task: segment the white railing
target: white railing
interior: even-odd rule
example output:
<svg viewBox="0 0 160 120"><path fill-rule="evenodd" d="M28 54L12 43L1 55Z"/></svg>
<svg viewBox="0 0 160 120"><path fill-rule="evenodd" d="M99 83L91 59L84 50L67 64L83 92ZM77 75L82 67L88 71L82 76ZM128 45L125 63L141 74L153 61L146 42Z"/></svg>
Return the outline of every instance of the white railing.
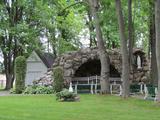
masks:
<svg viewBox="0 0 160 120"><path fill-rule="evenodd" d="M80 84L78 83L84 82L85 84L89 83L87 84L93 83L97 84L100 83L100 76L91 76L89 77L74 77L72 78L72 82L75 83ZM109 80L111 83L114 82L121 82L121 78L119 77L110 77Z"/></svg>
<svg viewBox="0 0 160 120"><path fill-rule="evenodd" d="M90 87L90 92L91 94L95 93L96 94L98 90L97 91L97 86L100 85L100 76L91 76L89 77L73 77L72 80L73 86L75 87L75 91L77 94L77 87L80 86L84 86L89 85ZM119 85L120 87L121 82L121 78L114 78L110 77L109 79L110 83L111 93L113 93L113 89L112 89L114 85Z"/></svg>

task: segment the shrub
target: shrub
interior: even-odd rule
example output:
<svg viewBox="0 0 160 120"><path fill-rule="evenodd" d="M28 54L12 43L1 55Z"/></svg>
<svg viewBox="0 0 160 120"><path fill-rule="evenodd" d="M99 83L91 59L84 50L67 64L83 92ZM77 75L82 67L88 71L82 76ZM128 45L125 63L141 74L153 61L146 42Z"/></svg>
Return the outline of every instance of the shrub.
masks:
<svg viewBox="0 0 160 120"><path fill-rule="evenodd" d="M32 86L27 86L23 93L26 94L53 94L54 92L53 87L49 86L40 86L34 85Z"/></svg>
<svg viewBox="0 0 160 120"><path fill-rule="evenodd" d="M53 87L55 92L59 92L62 91L63 87L64 89L64 83L63 72L62 68L58 67L54 69L53 70L53 74L52 75L54 82L53 83Z"/></svg>
<svg viewBox="0 0 160 120"><path fill-rule="evenodd" d="M11 93L9 94L16 94L15 88L11 88L9 92Z"/></svg>
<svg viewBox="0 0 160 120"><path fill-rule="evenodd" d="M25 82L26 68L26 58L24 56L20 56L16 58L15 63L15 75L16 79L15 84L15 91L17 94L22 93L25 87Z"/></svg>
<svg viewBox="0 0 160 120"><path fill-rule="evenodd" d="M63 101L75 101L79 100L79 97L77 96L78 95L72 92L68 92L70 91L68 89L64 89L60 92L57 92L56 95L56 100Z"/></svg>
<svg viewBox="0 0 160 120"><path fill-rule="evenodd" d="M36 94L36 88L33 86L27 86L23 93L24 94Z"/></svg>
<svg viewBox="0 0 160 120"><path fill-rule="evenodd" d="M36 94L50 94L54 93L54 91L52 87L48 86L49 87L45 86L38 86L36 89Z"/></svg>

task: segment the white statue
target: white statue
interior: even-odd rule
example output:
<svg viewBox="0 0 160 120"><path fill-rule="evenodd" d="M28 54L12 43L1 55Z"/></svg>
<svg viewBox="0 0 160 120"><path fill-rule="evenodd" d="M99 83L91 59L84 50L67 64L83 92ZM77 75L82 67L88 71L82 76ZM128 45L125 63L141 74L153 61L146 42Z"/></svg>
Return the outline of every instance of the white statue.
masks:
<svg viewBox="0 0 160 120"><path fill-rule="evenodd" d="M69 91L69 92L73 92L72 82L70 82Z"/></svg>
<svg viewBox="0 0 160 120"><path fill-rule="evenodd" d="M139 55L138 55L137 59L137 63L138 69L141 69L142 65L141 67L141 59Z"/></svg>
<svg viewBox="0 0 160 120"><path fill-rule="evenodd" d="M122 86L120 84L120 91L119 96L122 96Z"/></svg>
<svg viewBox="0 0 160 120"><path fill-rule="evenodd" d="M157 101L158 93L158 88L156 86L155 91L155 96L154 101Z"/></svg>

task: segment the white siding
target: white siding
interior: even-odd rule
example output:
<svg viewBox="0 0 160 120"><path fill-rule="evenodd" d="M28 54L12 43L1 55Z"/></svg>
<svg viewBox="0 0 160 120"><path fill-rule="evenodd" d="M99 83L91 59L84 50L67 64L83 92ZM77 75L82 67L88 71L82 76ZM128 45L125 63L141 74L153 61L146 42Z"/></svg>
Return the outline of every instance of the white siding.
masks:
<svg viewBox="0 0 160 120"><path fill-rule="evenodd" d="M0 74L0 88L4 88L6 83L6 78L5 74Z"/></svg>
<svg viewBox="0 0 160 120"><path fill-rule="evenodd" d="M38 79L44 75L44 73L48 72L47 71L47 68L40 58L39 57L34 51L29 58L27 60L27 69L26 74L25 85L28 86L26 85L31 85L33 81Z"/></svg>

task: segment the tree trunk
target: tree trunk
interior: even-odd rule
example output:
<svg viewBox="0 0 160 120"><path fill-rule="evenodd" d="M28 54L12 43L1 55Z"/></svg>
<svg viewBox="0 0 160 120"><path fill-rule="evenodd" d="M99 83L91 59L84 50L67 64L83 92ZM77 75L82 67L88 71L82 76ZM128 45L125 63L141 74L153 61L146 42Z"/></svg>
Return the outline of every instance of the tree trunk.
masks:
<svg viewBox="0 0 160 120"><path fill-rule="evenodd" d="M5 90L8 90L12 88L13 87L12 82L12 75L10 74L6 74L6 85Z"/></svg>
<svg viewBox="0 0 160 120"><path fill-rule="evenodd" d="M156 54L157 62L158 76L158 102L160 102L160 0L155 0L155 21L156 35Z"/></svg>
<svg viewBox="0 0 160 120"><path fill-rule="evenodd" d="M98 14L97 13L99 6L98 1L96 0L89 0L89 5L90 3L91 8L95 23L96 33L97 42L99 53L99 55L101 63L101 77L100 81L101 87L101 93L104 94L110 93L109 84L109 70L110 72L109 68L110 64L109 66L109 59L108 55L106 51L105 45L102 37L102 32L100 27L99 18Z"/></svg>
<svg viewBox="0 0 160 120"><path fill-rule="evenodd" d="M131 71L133 67L132 68L133 62L133 34L132 36L133 32L133 28L132 30L133 26L132 19L132 0L128 0L128 33L129 47L129 63Z"/></svg>
<svg viewBox="0 0 160 120"><path fill-rule="evenodd" d="M155 32L155 26L154 28L155 24L153 23L152 23L151 27L150 30L151 28L150 33L150 37L151 43L150 41L151 47L151 75L152 83L155 85L159 84L158 83L158 73L157 69L156 54L156 47Z"/></svg>
<svg viewBox="0 0 160 120"><path fill-rule="evenodd" d="M149 47L150 45L151 59L150 57L151 62L151 74L150 72L151 76L151 79L153 84L156 85L158 84L158 73L157 69L156 54L156 46L155 31L155 17L154 13L155 9L154 2L151 0L149 0L150 8L150 24L149 28L150 28L149 34L150 32L149 41L150 41L149 44L150 44ZM150 56L150 52L149 55Z"/></svg>
<svg viewBox="0 0 160 120"><path fill-rule="evenodd" d="M4 54L4 64L5 68L6 80L6 85L5 89L8 90L11 88L12 88L13 84L12 86L13 75L11 71L13 71L10 69L12 68L8 66L12 66L11 65L8 60L9 58L8 59L6 54Z"/></svg>
<svg viewBox="0 0 160 120"><path fill-rule="evenodd" d="M94 27L92 18L91 11L90 10L86 11L88 12L88 20L89 18L88 24L90 37L90 47L95 46L97 46L97 43L95 37L93 33L94 33Z"/></svg>
<svg viewBox="0 0 160 120"><path fill-rule="evenodd" d="M1 48L4 58L4 62L6 78L6 85L5 89L7 89L7 90L13 87L14 77L14 61L18 54L20 50L17 49L17 47L18 43L17 45L16 35L15 37L12 33L8 32L7 33L8 28L6 28L6 32L5 36L1 38L3 46L1 46ZM18 6L18 3L16 1L12 1L12 5L13 3L15 4L10 7L8 5L9 4L8 1L3 1L4 5L6 5L5 7L6 9L7 14L9 18L8 19L9 28L12 28L16 26L18 22L22 19L23 12L21 11L23 11L23 7L22 6ZM7 47L7 52L6 50Z"/></svg>
<svg viewBox="0 0 160 120"><path fill-rule="evenodd" d="M129 97L129 62L128 55L127 42L125 34L125 28L124 21L122 13L121 3L120 0L115 0L116 4L116 10L118 19L119 29L120 37L121 43L120 41L121 46L122 62L122 82L123 80L122 87L122 97L126 98Z"/></svg>

